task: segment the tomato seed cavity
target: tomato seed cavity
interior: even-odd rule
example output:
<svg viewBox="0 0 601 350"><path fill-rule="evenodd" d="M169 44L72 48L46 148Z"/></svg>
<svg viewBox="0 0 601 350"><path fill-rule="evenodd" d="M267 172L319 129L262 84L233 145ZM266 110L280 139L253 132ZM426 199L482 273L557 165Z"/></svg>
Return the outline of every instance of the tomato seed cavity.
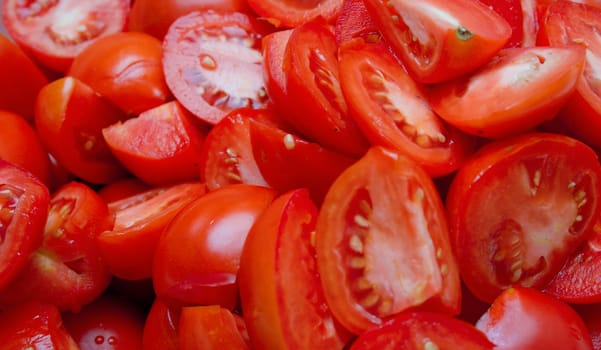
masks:
<svg viewBox="0 0 601 350"><path fill-rule="evenodd" d="M7 230L14 216L16 208L18 204L20 196L23 194L23 191L13 186L6 184L2 184L4 185L0 185L0 243L4 242L6 235Z"/></svg>

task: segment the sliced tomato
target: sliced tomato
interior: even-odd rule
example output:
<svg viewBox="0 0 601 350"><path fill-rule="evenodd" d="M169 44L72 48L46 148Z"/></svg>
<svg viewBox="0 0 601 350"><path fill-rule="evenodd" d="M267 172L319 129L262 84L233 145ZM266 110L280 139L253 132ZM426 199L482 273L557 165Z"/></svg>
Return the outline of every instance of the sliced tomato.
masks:
<svg viewBox="0 0 601 350"><path fill-rule="evenodd" d="M245 240L251 227L258 216L275 197L276 193L273 189L252 185L238 184L228 186L209 192L184 208L169 224L161 235L154 258L152 276L155 289L158 297L162 298L171 305L218 305L232 310L238 304L238 290L237 275L240 265L240 258Z"/></svg>
<svg viewBox="0 0 601 350"><path fill-rule="evenodd" d="M235 12L221 12L209 11L196 11L180 17L172 24L163 41L163 66L168 86L178 100L189 110L199 118L210 124L216 124L231 110L242 107L263 108L268 101L263 74L261 48L261 38L269 32L269 28L247 14Z"/></svg>
<svg viewBox="0 0 601 350"><path fill-rule="evenodd" d="M107 263L112 274L121 278L135 280L150 278L152 274L152 263L160 236L163 230L182 208L203 195L206 190L204 185L200 183L184 183L163 187L153 188L109 204L109 208L115 216L115 222L114 227L103 232L97 237L97 243Z"/></svg>
<svg viewBox="0 0 601 350"><path fill-rule="evenodd" d="M572 350L592 350L593 348L590 335L582 319L569 305L531 288L514 287L506 290L497 297L489 309L476 323L476 327L485 333L495 345L494 349L504 350L525 349Z"/></svg>
<svg viewBox="0 0 601 350"><path fill-rule="evenodd" d="M582 75L577 84L576 91L562 110L559 117L569 132L597 149L601 149L601 142L598 136L601 131L601 90L598 85L601 77L597 69L598 63L601 58L601 45L595 33L601 29L601 7L596 7L585 4L565 1L551 3L547 9L544 25L544 30L550 44L555 46L576 44L586 47L586 59Z"/></svg>
<svg viewBox="0 0 601 350"><path fill-rule="evenodd" d="M122 31L125 26L129 11L129 0L99 0L83 1L73 0L33 1L5 0L2 5L2 19L10 36L22 47L39 61L50 68L62 72L66 72L75 56L96 39L110 34Z"/></svg>
<svg viewBox="0 0 601 350"><path fill-rule="evenodd" d="M393 149L408 156L421 165L431 176L441 176L454 172L471 153L475 145L474 140L456 129L448 126L434 112L430 106L423 86L414 81L383 44L366 43L362 40L356 40L343 46L340 51L341 87L354 120L372 144L379 145Z"/></svg>
<svg viewBox="0 0 601 350"><path fill-rule="evenodd" d="M450 245L445 214L442 202L431 179L420 166L405 156L380 147L374 147L363 157L342 173L333 184L326 196L318 217L316 232L317 263L327 301L335 317L348 329L357 334L380 324L386 319L410 308L433 310L450 314L458 314L460 307L460 283L458 270Z"/></svg>
<svg viewBox="0 0 601 350"><path fill-rule="evenodd" d="M13 164L0 159L0 287L0 291L6 288L20 273L27 265L29 257L41 244L50 201L50 195L47 187L27 171Z"/></svg>
<svg viewBox="0 0 601 350"><path fill-rule="evenodd" d="M470 134L490 138L502 138L527 131L544 122L553 118L566 103L576 88L584 67L585 51L579 45L568 47L538 47L505 49L486 65L471 75L433 87L429 92L430 102L433 108L445 121Z"/></svg>
<svg viewBox="0 0 601 350"><path fill-rule="evenodd" d="M251 149L258 168L263 177L268 185L280 193L299 188L307 188L315 202L320 205L334 180L348 167L355 162L355 158L324 148L320 144L308 141L271 125L251 120L249 126Z"/></svg>
<svg viewBox="0 0 601 350"><path fill-rule="evenodd" d="M347 0L344 1L339 15L336 20L334 30L337 44L340 46L347 42L357 38L362 38L367 42L378 42L382 40L378 26L367 9L363 0Z"/></svg>
<svg viewBox="0 0 601 350"><path fill-rule="evenodd" d="M135 116L149 109L157 107L173 98L165 80L162 63L162 45L160 40L145 33L133 32L123 32L111 34L97 40L80 52L74 60L68 72L69 75L82 81L117 106L129 116Z"/></svg>
<svg viewBox="0 0 601 350"><path fill-rule="evenodd" d="M293 30L289 29L272 32L266 35L262 41L262 54L264 58L263 66L267 92L272 102L274 108L283 116L287 113L286 109L287 97L286 78L284 70L284 57L290 36Z"/></svg>
<svg viewBox="0 0 601 350"><path fill-rule="evenodd" d="M273 201L257 219L248 236L243 249L239 278L242 310L247 324L250 338L255 349L342 349L350 338L350 334L334 319L325 300L316 264L316 252L313 244L315 226L318 210L306 189L288 191Z"/></svg>
<svg viewBox="0 0 601 350"><path fill-rule="evenodd" d="M505 289L515 285L541 289L557 274L568 259L585 240L593 235L598 235L601 228L598 194L601 190L601 167L595 153L586 145L572 138L555 134L533 133L491 143L483 148L459 170L450 187L447 199L447 206L453 244L463 280L474 295L483 301L490 302Z"/></svg>
<svg viewBox="0 0 601 350"><path fill-rule="evenodd" d="M178 325L178 344L181 349L192 350L219 350L223 349L236 350L246 350L251 348L245 340L238 327L238 322L232 312L225 308L215 305L209 305L207 306L188 306L182 308Z"/></svg>
<svg viewBox="0 0 601 350"><path fill-rule="evenodd" d="M245 0L135 0L132 5L128 20L128 29L131 31L141 31L152 35L162 40L167 32L169 27L176 19L193 11L198 11L213 10L223 12L250 12L249 7Z"/></svg>
<svg viewBox="0 0 601 350"><path fill-rule="evenodd" d="M511 36L504 47L531 47L536 45L537 36L539 28L537 6L541 0L478 0L490 7L504 18L511 26L512 32Z"/></svg>
<svg viewBox="0 0 601 350"><path fill-rule="evenodd" d="M250 7L261 17L267 20L277 27L286 27L290 28L298 26L318 18L323 18L332 22L338 15L344 0L319 0L309 1L287 0L282 1L276 0L247 0Z"/></svg>
<svg viewBox="0 0 601 350"><path fill-rule="evenodd" d="M408 311L400 314L380 325L370 329L360 335L353 343L349 350L392 349L416 350L429 349L462 350L491 350L495 347L482 332L469 323L441 313L418 311Z"/></svg>
<svg viewBox="0 0 601 350"><path fill-rule="evenodd" d="M56 190L52 195L42 244L29 258L28 264L12 283L0 292L0 305L12 305L32 300L55 305L60 309L77 311L100 296L109 284L111 275L95 243L96 235L113 227L114 218L109 212L106 202L91 188L79 182L71 182Z"/></svg>
<svg viewBox="0 0 601 350"><path fill-rule="evenodd" d="M40 138L32 125L27 122L25 118L12 112L0 110L0 140L2 140L2 147L0 147L0 158L15 164L25 169L34 175L47 186L51 186L50 161L48 154L41 142Z"/></svg>
<svg viewBox="0 0 601 350"><path fill-rule="evenodd" d="M199 163L201 155L201 148L207 132L203 125L198 125L197 119L176 101L171 101L143 112L138 117L114 124L102 130L104 138L115 157L136 177L153 186L160 186L195 180L199 180Z"/></svg>
<svg viewBox="0 0 601 350"><path fill-rule="evenodd" d="M365 4L384 37L415 79L423 83L432 83L446 81L471 71L485 63L503 47L511 36L511 27L507 21L487 6L476 0L427 0L423 1L405 0L366 0Z"/></svg>
<svg viewBox="0 0 601 350"><path fill-rule="evenodd" d="M143 349L148 350L178 350L178 335L177 331L181 310L179 307L170 307L163 301L159 298L156 298L153 303L147 315L144 326L143 337Z"/></svg>
<svg viewBox="0 0 601 350"><path fill-rule="evenodd" d="M4 311L0 312L0 341L4 349L33 349L56 350L79 350L78 346L73 339L64 326L61 314L58 308L51 304L37 303L33 302L18 305L14 305Z"/></svg>
<svg viewBox="0 0 601 350"><path fill-rule="evenodd" d="M63 317L65 326L81 349L92 350L141 350L145 315L141 308L118 297L107 294L95 300L76 313L64 313Z"/></svg>
<svg viewBox="0 0 601 350"><path fill-rule="evenodd" d="M114 202L123 199L146 191L152 188L152 186L150 186L139 179L134 177L127 177L112 182L102 187L98 190L98 194L108 203Z"/></svg>
<svg viewBox="0 0 601 350"><path fill-rule="evenodd" d="M267 109L260 109L241 108L232 111L211 129L202 145L200 161L200 177L207 185L208 190L212 190L232 184L242 183L267 187L269 186L260 171L253 153L250 135L250 119L256 119L266 121L274 119L273 112Z"/></svg>
<svg viewBox="0 0 601 350"><path fill-rule="evenodd" d="M281 112L281 116L304 137L323 146L349 155L358 156L364 154L369 144L349 114L347 105L340 89L336 39L330 27L319 21L314 21L295 28L290 35L283 58L283 66L286 82L286 98L283 106L277 107Z"/></svg>
<svg viewBox="0 0 601 350"><path fill-rule="evenodd" d="M33 121L34 110L33 108L37 95L42 87L48 83L48 79L44 74L28 56L17 46L6 37L0 33L0 67L0 75L2 78L0 81L0 109L14 112L29 121Z"/></svg>
<svg viewBox="0 0 601 350"><path fill-rule="evenodd" d="M100 96L86 84L72 77L64 77L51 82L42 89L37 98L35 108L35 125L41 140L43 144L56 160L70 172L81 179L91 183L108 183L124 176L128 173L112 154L102 135L102 129L127 118L125 115L111 103Z"/></svg>

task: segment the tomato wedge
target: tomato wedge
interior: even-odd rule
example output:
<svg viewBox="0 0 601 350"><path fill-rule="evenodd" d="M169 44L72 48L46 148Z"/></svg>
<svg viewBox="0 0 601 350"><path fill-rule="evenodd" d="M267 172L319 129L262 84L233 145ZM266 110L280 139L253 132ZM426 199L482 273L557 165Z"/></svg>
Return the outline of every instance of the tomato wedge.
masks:
<svg viewBox="0 0 601 350"><path fill-rule="evenodd" d="M241 331L238 327L238 322L235 315L229 310L216 305L201 306L188 306L182 308L178 324L178 343L180 349L195 350L219 350L223 349L234 350L246 350L250 349L249 345L243 337Z"/></svg>
<svg viewBox="0 0 601 350"><path fill-rule="evenodd" d="M310 1L288 0L248 0L249 6L261 17L266 19L277 27L296 27L303 24L318 18L323 18L327 20L334 20L338 14L343 3L343 0L318 0Z"/></svg>
<svg viewBox="0 0 601 350"><path fill-rule="evenodd" d="M511 27L504 18L478 0L425 0L421 1L409 0L366 0L365 4L384 37L416 80L423 83L432 83L446 81L466 73L482 65L504 46L511 36Z"/></svg>
<svg viewBox="0 0 601 350"><path fill-rule="evenodd" d="M248 236L243 249L239 278L242 310L246 321L253 346L257 349L341 349L350 338L350 334L335 321L326 303L316 265L316 252L312 242L318 211L305 188L287 192L274 200L257 219Z"/></svg>
<svg viewBox="0 0 601 350"><path fill-rule="evenodd" d="M549 283L579 246L590 237L600 234L601 222L598 197L601 190L601 166L594 151L583 143L569 137L555 134L533 133L491 143L483 148L459 170L451 184L447 198L447 206L453 246L465 284L475 296L489 303L506 288L516 285L541 289Z"/></svg>
<svg viewBox="0 0 601 350"><path fill-rule="evenodd" d="M505 49L482 68L465 77L433 87L429 92L430 102L433 108L444 120L467 133L488 138L502 138L527 131L544 122L553 118L566 103L574 91L582 73L585 56L584 48L575 45L568 47L538 47Z"/></svg>
<svg viewBox="0 0 601 350"><path fill-rule="evenodd" d="M270 31L268 27L247 14L235 12L219 12L209 10L193 12L178 18L170 27L163 41L163 66L167 84L174 95L185 107L200 119L210 124L215 124L233 109L244 107L260 108L266 106L268 100L263 75L261 48L261 38Z"/></svg>
<svg viewBox="0 0 601 350"><path fill-rule="evenodd" d="M424 87L414 81L399 62L389 52L387 47L382 44L367 43L362 40L356 40L340 48L340 73L341 87L354 120L372 144L388 147L406 155L421 165L431 176L442 176L455 171L470 154L475 145L473 138L466 135L454 128L446 125L439 116L435 114L428 102Z"/></svg>
<svg viewBox="0 0 601 350"><path fill-rule="evenodd" d="M421 167L407 157L379 147L369 149L366 155L343 172L332 185L320 210L316 227L316 239L317 261L326 299L334 315L347 329L358 334L409 308L427 309L452 314L460 313L460 285L458 269L450 245L445 214L442 202L431 179Z"/></svg>
<svg viewBox="0 0 601 350"><path fill-rule="evenodd" d="M73 0L35 1L5 0L2 5L2 19L10 36L22 47L40 62L52 69L62 72L66 72L75 56L96 39L109 34L122 31L125 27L129 10L129 0L93 0L85 1Z"/></svg>

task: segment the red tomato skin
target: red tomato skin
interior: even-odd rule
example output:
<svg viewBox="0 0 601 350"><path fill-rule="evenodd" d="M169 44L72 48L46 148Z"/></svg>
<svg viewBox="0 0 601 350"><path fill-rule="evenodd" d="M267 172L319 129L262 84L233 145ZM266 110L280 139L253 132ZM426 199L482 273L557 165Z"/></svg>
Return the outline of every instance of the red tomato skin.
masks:
<svg viewBox="0 0 601 350"><path fill-rule="evenodd" d="M601 52L598 48L595 37L591 35L591 28L601 29L601 8L584 3L579 3L568 1L552 2L546 10L543 25L542 34L549 45L560 46L577 44L586 47L586 59L582 76L579 80L575 92L560 113L558 118L569 132L596 149L601 149L601 142L598 135L601 130L601 98L595 84L598 78L595 74L594 68L596 64L594 57L598 57Z"/></svg>
<svg viewBox="0 0 601 350"><path fill-rule="evenodd" d="M317 263L324 288L326 299L334 315L343 326L358 335L407 309L429 310L454 315L460 312L460 283L458 267L451 250L446 219L442 202L431 179L419 165L405 156L381 147L372 147L367 154L343 172L332 185L321 207L316 226ZM403 281L412 283L405 287L394 282L399 274L404 276ZM413 264L403 263L409 259ZM418 271L412 266L421 266Z"/></svg>
<svg viewBox="0 0 601 350"><path fill-rule="evenodd" d="M50 83L41 90L37 98L35 108L35 126L42 143L55 159L71 173L79 178L91 183L100 184L110 182L125 176L127 172L110 151L101 133L102 128L106 127L126 118L124 114L109 102L100 96L84 83L72 77L64 77Z"/></svg>
<svg viewBox="0 0 601 350"><path fill-rule="evenodd" d="M259 349L341 349L350 339L350 334L334 319L327 306L317 271L315 249L311 245L311 233L314 229L318 211L307 189L297 189L285 193L276 198L257 219L248 235L242 254L239 275L241 306L253 347ZM311 295L311 299L306 299L305 295Z"/></svg>
<svg viewBox="0 0 601 350"><path fill-rule="evenodd" d="M11 111L21 116L31 123L33 119L34 112L33 108L36 97L40 89L48 83L48 79L44 74L28 56L17 46L5 36L0 33L0 61L3 63L0 66L0 74L3 78L0 82L0 109Z"/></svg>
<svg viewBox="0 0 601 350"><path fill-rule="evenodd" d="M536 46L537 35L539 28L537 6L540 1L506 0L479 0L483 3L490 7L496 12L500 14L511 26L512 30L512 35L505 45L504 48L513 47L529 47Z"/></svg>
<svg viewBox="0 0 601 350"><path fill-rule="evenodd" d="M163 301L159 298L156 298L153 303L147 315L143 332L143 350L178 350L178 337L177 330L181 311L181 307L170 307Z"/></svg>
<svg viewBox="0 0 601 350"><path fill-rule="evenodd" d="M270 100L266 93L262 66L261 41L264 36L272 31L271 27L252 16L241 12L219 12L210 10L192 12L180 17L172 24L163 41L163 67L168 87L179 102L202 121L214 125L235 109L247 107L254 108L265 108Z"/></svg>
<svg viewBox="0 0 601 350"><path fill-rule="evenodd" d="M593 348L597 350L601 349L601 304L595 303L596 304L578 305L572 305L580 316L584 322L587 328L593 344Z"/></svg>
<svg viewBox="0 0 601 350"><path fill-rule="evenodd" d="M141 350L145 317L142 310L133 304L117 297L106 294L87 305L80 311L76 313L65 313L63 317L65 326L79 346L81 350Z"/></svg>
<svg viewBox="0 0 601 350"><path fill-rule="evenodd" d="M372 145L378 145L393 149L408 156L418 163L433 177L443 176L456 171L472 152L475 147L474 138L445 123L433 110L429 102L425 87L413 80L405 69L391 53L385 44L371 43L358 39L344 45L339 51L339 66L341 74L341 87L348 104L350 112L360 129ZM398 99L404 99L402 105L394 103Z"/></svg>
<svg viewBox="0 0 601 350"><path fill-rule="evenodd" d="M78 310L84 305L92 301L102 294L110 282L110 273L94 242L97 235L105 230L112 228L114 219L110 214L106 203L96 192L86 185L78 182L71 182L54 191L51 197L49 210L41 246L29 256L28 264L10 285L0 292L0 305L12 305L32 300L55 305L62 310Z"/></svg>
<svg viewBox="0 0 601 350"><path fill-rule="evenodd" d="M276 107L280 112L281 117L297 131L299 135L310 141L318 143L324 147L347 155L357 157L362 155L369 148L369 143L349 114L348 108L340 87L340 81L337 54L338 49L335 37L330 27L321 21L313 21L293 29L287 42L282 63L286 81L286 95L283 105Z"/></svg>
<svg viewBox="0 0 601 350"><path fill-rule="evenodd" d="M135 116L147 110L158 106L173 99L170 91L165 81L162 64L162 44L160 40L148 34L139 32L123 32L109 35L95 41L78 54L67 74L80 80L120 108L125 113L129 116Z"/></svg>
<svg viewBox="0 0 601 350"><path fill-rule="evenodd" d="M213 10L223 12L240 12L251 13L246 1L240 0L143 0L137 0L133 2L129 15L128 26L128 31L138 31L145 32L162 40L167 32L170 25L178 18L191 12L200 11Z"/></svg>
<svg viewBox="0 0 601 350"><path fill-rule="evenodd" d="M253 0L247 0L249 5L260 17L264 18L277 27L290 28L296 27L321 17L327 21L334 21L338 15L343 4L344 0L322 0L314 2L300 3L295 1Z"/></svg>
<svg viewBox="0 0 601 350"><path fill-rule="evenodd" d="M119 179L103 186L98 190L98 194L108 203L114 202L143 192L151 189L152 187L137 178L131 177L127 178Z"/></svg>
<svg viewBox="0 0 601 350"><path fill-rule="evenodd" d="M23 304L14 305L0 312L0 341L4 349L33 349L56 350L81 350L77 344L64 326L61 314L56 306L49 304L31 302Z"/></svg>
<svg viewBox="0 0 601 350"><path fill-rule="evenodd" d="M495 345L495 349L503 350L518 349L580 350L593 349L591 338L585 324L576 311L566 304L552 297L533 289L520 287L513 287L506 290L497 297L487 312L476 322L476 327L486 334Z"/></svg>
<svg viewBox="0 0 601 350"><path fill-rule="evenodd" d="M432 0L417 2L406 0L385 1L381 0L368 0L365 4L384 37L415 79L422 83L436 83L452 79L471 71L489 61L505 44L511 36L511 28L507 21L491 9L478 1L468 0ZM405 19L403 14L412 14ZM420 41L428 39L426 44Z"/></svg>
<svg viewBox="0 0 601 350"><path fill-rule="evenodd" d="M420 350L432 346L439 349L486 350L492 350L494 346L485 335L471 324L444 314L421 311L406 311L381 324L362 333L352 344L349 350L367 350L374 349L391 350L395 349Z"/></svg>
<svg viewBox="0 0 601 350"><path fill-rule="evenodd" d="M528 133L485 145L455 175L447 196L446 205L454 253L457 257L463 281L477 299L490 303L505 289L517 285L541 289L545 287L582 243L588 238L599 234L601 218L597 209L599 204L594 195L587 194L600 192L601 169L594 151L578 140L563 135L544 133ZM514 249L523 251L516 258L522 265L514 264L510 257L501 253L511 249L505 244L512 234L516 234L517 245ZM572 195L572 186L587 196L587 202L579 204L581 200ZM521 266L523 275L516 275L518 280L510 281L513 271L510 266ZM531 256L544 256L544 268L537 268L537 260ZM490 191L485 202L474 200L477 195L483 195L483 191ZM534 238L542 232L554 233L554 237ZM536 177L537 169L542 177L525 184L522 180ZM552 246L536 244L543 240L557 243ZM538 196L533 195L530 189L541 189ZM528 249L537 250L536 255L527 255ZM511 218L511 220L496 219L497 215ZM487 206L490 201L501 207ZM539 208L546 200L545 211ZM535 159L545 159L544 163L537 163ZM565 215L557 216L557 211L564 211ZM552 224L553 229L544 227ZM541 210L536 213L529 210Z"/></svg>
<svg viewBox="0 0 601 350"><path fill-rule="evenodd" d="M154 188L109 204L109 208L115 216L115 223L113 227L99 234L96 242L113 275L123 279L136 280L146 279L152 276L152 262L154 258L161 233L168 224L184 207L205 194L206 188L202 183L183 183L174 185Z"/></svg>
<svg viewBox="0 0 601 350"><path fill-rule="evenodd" d="M8 0L3 2L2 13L2 19L9 34L20 47L44 66L61 73L67 72L74 58L86 47L101 37L122 31L125 27L130 6L129 0L107 0L82 2L65 0L42 4L36 3ZM68 16L71 20L66 25L60 21Z"/></svg>
<svg viewBox="0 0 601 350"><path fill-rule="evenodd" d="M218 350L222 349L241 350L247 350L251 348L245 341L238 327L234 314L229 310L216 305L209 305L207 306L187 306L182 308L178 325L178 340L179 348L183 350Z"/></svg>
<svg viewBox="0 0 601 350"><path fill-rule="evenodd" d="M0 159L0 187L2 195L0 199L0 207L3 213L2 226L1 231L4 238L0 246L0 291L6 288L19 274L27 265L29 257L41 244L50 200L50 195L47 187L27 171L13 164Z"/></svg>
<svg viewBox="0 0 601 350"><path fill-rule="evenodd" d="M48 187L51 187L50 174L50 162L47 152L43 146L35 129L20 115L4 110L0 110L0 140L3 140L0 149L0 158L15 164L29 171Z"/></svg>
<svg viewBox="0 0 601 350"><path fill-rule="evenodd" d="M500 51L494 60L467 76L429 89L429 99L433 108L445 121L469 134L487 138L500 139L529 131L546 121L553 119L573 95L581 76L585 58L584 48L577 46L569 47L545 47L511 48ZM516 77L508 81L508 77Z"/></svg>
<svg viewBox="0 0 601 350"><path fill-rule="evenodd" d="M220 305L231 310L235 307L238 301L237 273L240 265L240 257L245 239L256 218L275 197L276 193L273 189L252 185L241 184L227 186L210 192L199 198L181 210L165 229L160 238L154 258L152 276L157 296L162 298L171 305Z"/></svg>
<svg viewBox="0 0 601 350"><path fill-rule="evenodd" d="M196 118L186 110L176 101L171 101L143 112L139 116L107 127L102 130L104 138L115 157L135 176L151 186L161 186L183 182L199 180L199 160L201 156L200 150L204 141L206 132L197 122Z"/></svg>

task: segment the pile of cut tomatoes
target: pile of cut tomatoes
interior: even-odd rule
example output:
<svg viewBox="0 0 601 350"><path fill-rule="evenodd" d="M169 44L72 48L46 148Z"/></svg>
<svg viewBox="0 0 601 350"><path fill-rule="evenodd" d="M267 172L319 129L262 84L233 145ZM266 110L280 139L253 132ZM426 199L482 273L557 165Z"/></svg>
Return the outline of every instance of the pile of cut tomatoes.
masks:
<svg viewBox="0 0 601 350"><path fill-rule="evenodd" d="M601 349L601 80L601 1L595 0L186 0L3 0L1 11L6 35L0 35L0 349L142 349L146 350L239 349L511 349Z"/></svg>

